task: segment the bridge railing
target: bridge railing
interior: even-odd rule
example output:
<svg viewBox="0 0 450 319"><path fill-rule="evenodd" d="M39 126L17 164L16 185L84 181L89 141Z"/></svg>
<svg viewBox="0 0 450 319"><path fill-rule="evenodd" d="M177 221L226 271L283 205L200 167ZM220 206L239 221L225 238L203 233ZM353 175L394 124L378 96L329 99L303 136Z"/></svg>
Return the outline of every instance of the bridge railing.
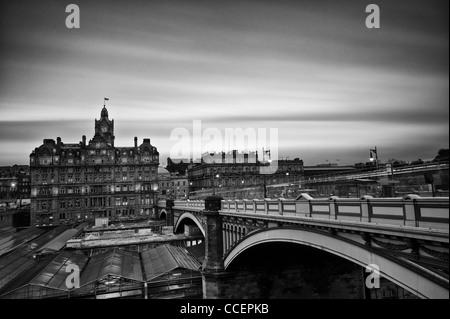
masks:
<svg viewBox="0 0 450 319"><path fill-rule="evenodd" d="M174 208L191 208L204 209L205 207L205 205L204 200L174 200Z"/></svg>
<svg viewBox="0 0 450 319"><path fill-rule="evenodd" d="M303 217L318 219L329 219L347 221L357 221L384 224L390 224L437 229L449 229L449 197L443 197L423 198L416 195L407 195L402 198L374 198L367 196L358 199L352 198L340 198L336 196L315 199L306 194L302 194L296 199L265 199L243 200L223 200L221 211L231 213L259 214L280 216Z"/></svg>
<svg viewBox="0 0 450 319"><path fill-rule="evenodd" d="M166 200L158 200L157 202L157 206L160 207L166 207Z"/></svg>

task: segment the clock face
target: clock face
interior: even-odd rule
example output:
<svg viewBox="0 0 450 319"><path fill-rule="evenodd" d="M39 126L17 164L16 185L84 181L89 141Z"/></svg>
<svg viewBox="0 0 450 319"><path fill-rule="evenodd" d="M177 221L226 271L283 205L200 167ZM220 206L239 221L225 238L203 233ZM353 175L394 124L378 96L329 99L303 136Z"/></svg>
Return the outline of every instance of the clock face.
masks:
<svg viewBox="0 0 450 319"><path fill-rule="evenodd" d="M102 126L101 129L102 132L104 133L108 131L108 130L107 126Z"/></svg>

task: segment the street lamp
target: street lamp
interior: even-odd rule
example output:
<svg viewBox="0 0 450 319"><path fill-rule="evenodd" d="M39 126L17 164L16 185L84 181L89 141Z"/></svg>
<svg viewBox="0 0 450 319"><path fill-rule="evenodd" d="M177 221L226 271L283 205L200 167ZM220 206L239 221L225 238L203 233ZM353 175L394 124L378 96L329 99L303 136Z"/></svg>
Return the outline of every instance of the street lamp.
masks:
<svg viewBox="0 0 450 319"><path fill-rule="evenodd" d="M266 174L263 174L263 198L266 198L267 196L267 187ZM270 158L268 159L269 165L270 165L272 161L272 159ZM269 153L270 155L270 152Z"/></svg>
<svg viewBox="0 0 450 319"><path fill-rule="evenodd" d="M215 195L215 178L219 178L220 175L218 174L214 174L214 171L211 172L213 172L212 177L212 181L213 195Z"/></svg>
<svg viewBox="0 0 450 319"><path fill-rule="evenodd" d="M377 147L373 148L375 149L370 149L370 160L372 163L375 159L376 163L376 167L377 171L379 168L378 155L377 151ZM374 160L373 153L375 154L375 158Z"/></svg>
<svg viewBox="0 0 450 319"><path fill-rule="evenodd" d="M189 182L188 185L187 198L190 198L190 192L192 188L193 182Z"/></svg>
<svg viewBox="0 0 450 319"><path fill-rule="evenodd" d="M390 163L389 165L390 171L390 175L392 183L392 194L394 198L396 193L395 189L394 172L394 168L393 170L394 166L393 163ZM386 165L388 165L387 163Z"/></svg>

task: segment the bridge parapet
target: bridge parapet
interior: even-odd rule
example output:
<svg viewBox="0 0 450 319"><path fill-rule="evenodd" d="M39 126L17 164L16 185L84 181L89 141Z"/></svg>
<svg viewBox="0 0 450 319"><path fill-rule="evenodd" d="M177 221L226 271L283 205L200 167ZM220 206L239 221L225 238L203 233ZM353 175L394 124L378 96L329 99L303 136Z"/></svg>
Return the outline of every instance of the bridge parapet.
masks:
<svg viewBox="0 0 450 319"><path fill-rule="evenodd" d="M163 208L167 206L166 204L166 200L158 200L157 202L157 206Z"/></svg>
<svg viewBox="0 0 450 319"><path fill-rule="evenodd" d="M190 208L203 209L205 208L205 204L204 200L175 200L174 203L174 208Z"/></svg>
<svg viewBox="0 0 450 319"><path fill-rule="evenodd" d="M220 198L210 198L208 207L203 200L175 201L170 205L168 200L166 205L170 207L176 221L174 231L188 219L192 220L202 231L205 237L206 248L205 252L209 257L202 270L203 282L207 297L220 296L221 286L227 283L226 269L235 256L246 249L260 243L272 241L289 241L296 240L301 244L311 244L364 265L371 263L380 264L380 269L386 269L387 278L400 280L396 281L421 296L435 296L430 291L448 292L448 277L442 276L441 271L448 272L449 197L424 198L416 195L408 195L401 198L374 198L370 196L364 196L360 198L340 198L336 196L325 198L313 198L307 194L301 194L297 199L264 199L220 200ZM409 275L404 277L406 269ZM218 258L223 255L222 261ZM356 248L359 252L355 255Z"/></svg>
<svg viewBox="0 0 450 319"><path fill-rule="evenodd" d="M306 194L302 194L296 199L265 199L243 200L223 200L221 212L251 214L279 215L297 217L307 217L317 219L328 219L348 221L358 221L382 224L390 224L437 229L449 229L449 197L422 198L416 195L407 195L402 198L374 198L365 195L361 199L332 197L315 199Z"/></svg>

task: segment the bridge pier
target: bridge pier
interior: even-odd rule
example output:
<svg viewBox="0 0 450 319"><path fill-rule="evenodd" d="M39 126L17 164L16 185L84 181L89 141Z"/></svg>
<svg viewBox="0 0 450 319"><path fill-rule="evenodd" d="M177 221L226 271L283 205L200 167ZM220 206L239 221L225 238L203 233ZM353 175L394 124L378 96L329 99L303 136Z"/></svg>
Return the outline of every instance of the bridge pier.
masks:
<svg viewBox="0 0 450 319"><path fill-rule="evenodd" d="M174 226L174 208L173 210L174 204L174 200L168 199L166 202L166 208L167 206L166 213L166 226Z"/></svg>
<svg viewBox="0 0 450 319"><path fill-rule="evenodd" d="M219 211L221 208L221 203L222 197L218 196L210 196L205 199L205 210L201 213L206 217L205 242L205 258L202 267L202 276L203 298L206 299L215 299L226 298L224 290L229 274L224 270L223 253L223 243L222 220Z"/></svg>

